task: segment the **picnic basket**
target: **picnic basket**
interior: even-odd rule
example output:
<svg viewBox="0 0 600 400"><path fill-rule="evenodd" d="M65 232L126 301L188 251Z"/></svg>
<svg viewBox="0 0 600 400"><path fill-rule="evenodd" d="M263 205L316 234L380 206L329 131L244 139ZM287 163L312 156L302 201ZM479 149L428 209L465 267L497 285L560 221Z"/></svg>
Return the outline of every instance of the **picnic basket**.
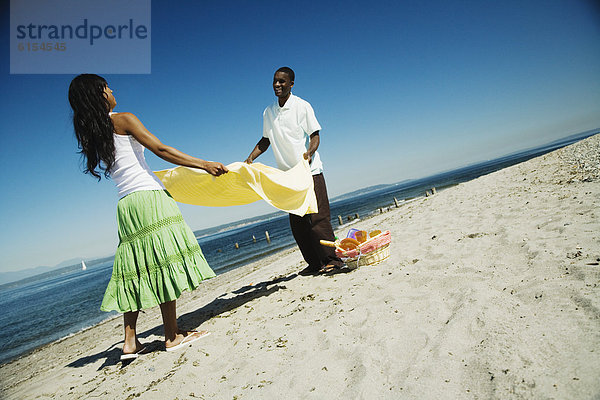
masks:
<svg viewBox="0 0 600 400"><path fill-rule="evenodd" d="M391 235L390 231L385 231L362 243L356 248L346 250L340 247L338 242L336 242L336 255L344 261L349 268L357 268L360 266L377 264L386 259L390 256L390 251Z"/></svg>

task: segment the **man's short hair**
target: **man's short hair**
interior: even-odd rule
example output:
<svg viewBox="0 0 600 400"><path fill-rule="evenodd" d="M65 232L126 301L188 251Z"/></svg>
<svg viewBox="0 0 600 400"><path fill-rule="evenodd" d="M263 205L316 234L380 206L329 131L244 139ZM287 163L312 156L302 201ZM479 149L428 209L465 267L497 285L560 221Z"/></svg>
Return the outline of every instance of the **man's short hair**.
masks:
<svg viewBox="0 0 600 400"><path fill-rule="evenodd" d="M280 67L275 73L279 72L283 72L287 74L292 82L296 81L295 80L295 75L294 71L290 68L286 66L282 67Z"/></svg>

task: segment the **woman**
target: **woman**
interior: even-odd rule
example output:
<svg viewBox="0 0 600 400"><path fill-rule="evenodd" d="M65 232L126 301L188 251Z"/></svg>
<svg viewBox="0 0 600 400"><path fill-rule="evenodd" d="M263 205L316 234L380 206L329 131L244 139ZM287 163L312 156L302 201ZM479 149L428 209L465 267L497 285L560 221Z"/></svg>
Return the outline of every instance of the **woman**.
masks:
<svg viewBox="0 0 600 400"><path fill-rule="evenodd" d="M83 74L74 78L69 87L69 101L73 111L73 123L80 150L86 162L85 172L101 180L101 173L113 179L119 192L117 219L120 243L116 252L112 276L105 293L101 308L105 311L115 310L124 313L125 338L121 360L135 359L145 348L136 338L136 323L139 310L160 305L165 333L165 346L167 351L176 350L210 333L204 331L180 331L177 325L175 301L183 291L195 289L202 280L216 276L205 259L192 231L185 223L177 206L162 184L147 165L143 154L145 147L161 158L174 164L203 169L216 177L228 171L223 164L192 157L164 144L146 129L136 116L130 113L112 113L117 102L103 77L91 74Z"/></svg>

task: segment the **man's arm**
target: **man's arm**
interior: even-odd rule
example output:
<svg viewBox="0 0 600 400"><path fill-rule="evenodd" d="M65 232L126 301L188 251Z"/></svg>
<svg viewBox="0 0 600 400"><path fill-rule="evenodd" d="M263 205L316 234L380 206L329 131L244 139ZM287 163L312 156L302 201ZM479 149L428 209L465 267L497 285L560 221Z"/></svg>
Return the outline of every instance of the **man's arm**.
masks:
<svg viewBox="0 0 600 400"><path fill-rule="evenodd" d="M245 161L246 163L250 164L258 157L267 150L270 145L270 141L267 137L263 137L256 145L255 147L248 157Z"/></svg>
<svg viewBox="0 0 600 400"><path fill-rule="evenodd" d="M319 131L314 131L310 136L309 147L307 152L303 155L304 159L308 160L310 164L312 160L312 157L319 147L320 141Z"/></svg>

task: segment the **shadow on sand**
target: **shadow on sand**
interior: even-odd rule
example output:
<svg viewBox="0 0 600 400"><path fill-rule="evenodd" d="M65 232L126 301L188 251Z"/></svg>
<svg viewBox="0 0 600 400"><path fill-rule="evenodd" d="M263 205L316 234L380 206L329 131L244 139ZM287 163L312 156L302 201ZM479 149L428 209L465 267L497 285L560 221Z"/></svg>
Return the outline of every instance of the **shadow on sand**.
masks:
<svg viewBox="0 0 600 400"><path fill-rule="evenodd" d="M224 298L230 294L225 293L200 309L181 315L178 319L178 326L182 329L192 329L198 327L208 320L212 318L236 309L251 301L259 298L268 296L286 287L280 284L291 280L299 276L295 273L288 276L281 276L269 281L265 281L254 285L247 285L230 293L235 297ZM73 368L79 368L98 361L104 359L104 363L97 369L100 370L112 365L116 365L120 362L121 350L120 341L113 344L107 349L92 355L82 357L67 365ZM146 347L145 353L164 350L164 342L160 340L155 340L151 342L146 342L142 341ZM162 324L143 332L138 332L138 338L143 339L155 335L163 335ZM121 363L121 368L128 365L133 361L129 361Z"/></svg>

